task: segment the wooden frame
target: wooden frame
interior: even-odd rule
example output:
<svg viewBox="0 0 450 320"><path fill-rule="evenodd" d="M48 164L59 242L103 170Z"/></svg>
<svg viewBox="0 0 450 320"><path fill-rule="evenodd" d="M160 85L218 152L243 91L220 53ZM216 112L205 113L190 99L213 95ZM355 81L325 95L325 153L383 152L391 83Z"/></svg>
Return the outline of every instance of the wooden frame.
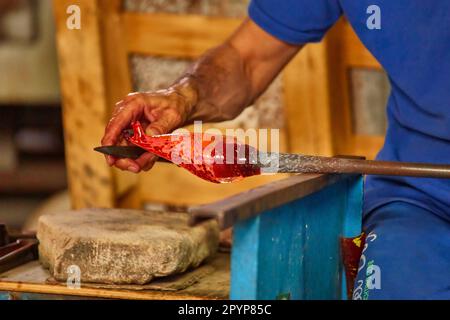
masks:
<svg viewBox="0 0 450 320"><path fill-rule="evenodd" d="M91 151L99 142L113 105L132 90L128 56L133 53L180 58L195 58L208 49L224 41L240 24L240 19L156 13L140 13L122 12L122 0L56 0L54 4L64 112L63 111L69 184L72 203L75 208L90 206L111 207L115 206L140 207L145 202L157 202L175 205L189 205L212 202L282 177L269 176L252 178L232 185L214 185L201 181L185 172L166 165L157 165L150 174L143 174L138 177L107 167L102 157ZM308 45L287 67L283 74L284 100L286 116L286 129L282 132L284 151L323 155L344 154L371 155L381 142L377 137L368 149L363 148L371 138L353 136L349 127L349 99L341 85L336 85L335 73L339 73L339 81L346 83L345 69L356 60L375 65L362 48L357 46L351 32L344 28L344 43L338 41L341 37L336 32L321 43ZM79 5L82 13L82 30L70 30L66 29L67 7L73 4ZM158 186L158 192L152 192L152 186ZM338 109L341 105L345 107L343 112Z"/></svg>

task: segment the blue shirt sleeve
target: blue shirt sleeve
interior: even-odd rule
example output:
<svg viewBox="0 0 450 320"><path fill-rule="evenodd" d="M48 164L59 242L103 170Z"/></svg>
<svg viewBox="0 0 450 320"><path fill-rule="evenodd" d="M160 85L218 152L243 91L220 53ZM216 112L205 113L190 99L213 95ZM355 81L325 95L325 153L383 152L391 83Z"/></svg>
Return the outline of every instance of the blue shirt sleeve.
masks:
<svg viewBox="0 0 450 320"><path fill-rule="evenodd" d="M337 20L341 16L342 11L338 0L252 0L249 7L249 15L252 20L264 30L277 38L291 44L301 44L320 41L326 32Z"/></svg>

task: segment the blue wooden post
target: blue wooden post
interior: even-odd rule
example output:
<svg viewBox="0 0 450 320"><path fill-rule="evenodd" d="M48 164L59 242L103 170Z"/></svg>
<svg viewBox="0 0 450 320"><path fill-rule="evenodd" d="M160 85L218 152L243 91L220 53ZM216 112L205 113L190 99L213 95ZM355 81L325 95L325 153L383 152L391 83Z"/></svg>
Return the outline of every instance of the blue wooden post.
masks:
<svg viewBox="0 0 450 320"><path fill-rule="evenodd" d="M7 292L0 292L0 301L9 300L11 300L11 297L9 293Z"/></svg>
<svg viewBox="0 0 450 320"><path fill-rule="evenodd" d="M290 299L346 299L345 277L340 255L340 236L353 237L361 234L363 179L359 176L346 176L316 192L237 223L234 228L231 269L231 299L275 299L279 297L290 297Z"/></svg>

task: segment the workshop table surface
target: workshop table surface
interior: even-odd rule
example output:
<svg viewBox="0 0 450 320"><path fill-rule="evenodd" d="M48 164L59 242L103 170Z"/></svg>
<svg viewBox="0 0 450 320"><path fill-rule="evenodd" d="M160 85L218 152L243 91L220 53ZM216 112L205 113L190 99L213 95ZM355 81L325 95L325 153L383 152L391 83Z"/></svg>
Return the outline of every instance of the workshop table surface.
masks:
<svg viewBox="0 0 450 320"><path fill-rule="evenodd" d="M202 266L207 268L208 272L203 275L192 284L183 289L177 290L150 290L146 289L136 290L117 288L111 288L93 287L88 284L77 289L70 288L64 283L57 283L51 280L51 276L48 271L42 267L38 261L33 261L8 271L0 275L0 298L35 299L46 299L65 298L69 299L78 298L103 299L128 299L151 300L169 300L186 299L191 300L202 299L206 300L211 299L228 299L229 295L230 281L230 255L226 253L219 253ZM172 281L172 287L177 283ZM189 271L193 273L197 271L196 270Z"/></svg>

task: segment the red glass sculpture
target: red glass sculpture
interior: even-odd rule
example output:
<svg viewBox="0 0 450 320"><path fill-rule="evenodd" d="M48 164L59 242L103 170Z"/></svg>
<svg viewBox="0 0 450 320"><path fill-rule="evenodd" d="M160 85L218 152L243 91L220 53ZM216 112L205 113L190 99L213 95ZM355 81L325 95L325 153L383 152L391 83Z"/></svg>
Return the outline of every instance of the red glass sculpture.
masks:
<svg viewBox="0 0 450 320"><path fill-rule="evenodd" d="M133 136L126 137L129 142L144 149L177 165L186 169L195 175L205 180L216 183L228 183L237 181L247 177L261 174L261 170L257 163L257 150L245 144L240 144L234 137L208 135L200 133L179 134L178 133L152 136L146 135L144 130L138 121L133 124Z"/></svg>

